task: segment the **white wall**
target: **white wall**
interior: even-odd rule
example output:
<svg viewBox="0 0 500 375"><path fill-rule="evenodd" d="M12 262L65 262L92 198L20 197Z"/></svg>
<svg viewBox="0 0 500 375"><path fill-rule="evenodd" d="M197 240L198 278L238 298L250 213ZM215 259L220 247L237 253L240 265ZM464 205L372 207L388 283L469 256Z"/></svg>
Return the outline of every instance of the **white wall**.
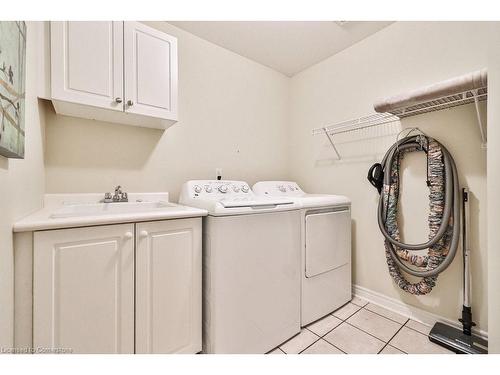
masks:
<svg viewBox="0 0 500 375"><path fill-rule="evenodd" d="M0 155L0 347L11 347L13 343L13 321L14 317L13 290L13 259L12 236L12 225L14 221L31 212L41 207L45 184L43 152L44 126L44 116L42 107L39 107L36 96L37 62L35 23L27 22L27 56L25 122L26 139L25 148L26 152L25 159L6 159Z"/></svg>
<svg viewBox="0 0 500 375"><path fill-rule="evenodd" d="M488 98L488 133L489 137L488 148L487 188L488 200L488 285L490 285L488 296L489 336L489 353L500 353L500 294L498 290L498 285L500 285L500 253L499 249L500 239L499 223L500 201L500 170L499 166L500 156L500 50L498 47L500 44L500 34L492 28L491 35L496 37L491 39L490 44L490 65L488 81L490 88Z"/></svg>
<svg viewBox="0 0 500 375"><path fill-rule="evenodd" d="M384 255L383 241L376 222L377 193L366 180L367 170L396 139L397 127L388 126L339 138L340 148L347 159L333 162L331 151L324 136L311 136L311 129L373 112L373 102L379 98L455 76L488 66L488 42L493 29L500 31L498 24L463 22L397 22L355 45L293 77L291 84L290 111L289 165L291 178L297 180L309 191L344 194L351 197L354 229L353 280L355 284L456 321L461 307L461 256L457 256L451 267L439 277L437 286L430 295L417 297L402 292L393 282L388 273ZM480 140L474 109L471 105L414 117L403 121L402 127L416 126L443 143L455 158L459 171L461 183L471 190L472 234L473 310L480 329L487 330L488 303L486 231L486 151L480 148ZM412 154L404 160L402 211L405 241L412 243L421 242L427 239L428 190L425 184L425 162L423 156ZM359 141L365 136L373 137L366 141Z"/></svg>
<svg viewBox="0 0 500 375"><path fill-rule="evenodd" d="M180 83L179 122L164 132L55 115L49 102L38 107L34 94L34 80L37 60L34 50L30 24L28 29L27 131L26 160L0 160L0 345L10 345L12 336L12 221L39 207L44 188L49 192L105 192L120 184L130 191L170 191L176 200L182 182L194 178L212 178L216 167L222 167L224 178L242 178L251 183L263 179L296 179L309 191L345 194L353 198L354 240L354 283L455 320L460 303L460 258L438 281L438 285L431 295L417 298L401 293L389 278L383 254L382 239L375 222L376 194L366 180L367 169L394 139L394 135L343 144L340 150L349 157L341 162L319 159L332 154L321 136L311 137L312 128L369 113L376 98L416 87L487 66L487 41L500 31L497 25L480 23L397 23L290 79L276 72L162 22L148 22L154 26L179 37ZM473 308L481 329L487 330L486 176L486 152L480 149L474 111L470 106L416 117L405 121L402 126L417 126L449 147L457 162L461 178L472 190L474 299ZM407 160L404 176L403 207L407 241L425 240L427 201L424 179L425 170L422 158L412 154ZM47 140L44 177L43 148L44 119L47 124ZM489 313L498 312L498 295ZM495 142L490 138L489 156L497 156L491 146ZM496 337L500 337L497 324L490 324L495 327ZM489 122L494 116L491 108L488 112ZM490 283L497 281L490 270ZM494 300L494 290L490 290L490 301ZM407 199L417 193L416 201ZM495 250L490 242L490 255ZM490 241L496 238L490 231Z"/></svg>
<svg viewBox="0 0 500 375"><path fill-rule="evenodd" d="M165 131L111 124L56 115L52 110L47 113L47 151L46 156L47 192L104 192L112 190L115 185L120 184L128 191L169 191L173 199L177 198L182 183L190 179L206 179L215 178L215 168L222 167L224 179L242 179L252 183L260 179L285 177L287 162L287 141L286 137L289 79L277 72L201 39L164 22L149 22L148 24L178 37L179 59L179 122Z"/></svg>

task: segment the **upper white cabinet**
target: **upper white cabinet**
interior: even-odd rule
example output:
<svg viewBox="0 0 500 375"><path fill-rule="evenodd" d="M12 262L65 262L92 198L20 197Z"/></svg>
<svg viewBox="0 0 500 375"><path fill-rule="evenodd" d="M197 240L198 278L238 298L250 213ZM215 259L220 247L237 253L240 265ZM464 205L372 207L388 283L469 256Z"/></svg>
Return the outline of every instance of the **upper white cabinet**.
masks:
<svg viewBox="0 0 500 375"><path fill-rule="evenodd" d="M52 95L53 99L88 105L123 112L123 22L75 22L52 22L51 31L51 40L52 62L51 66L52 78Z"/></svg>
<svg viewBox="0 0 500 375"><path fill-rule="evenodd" d="M125 92L126 101L125 108L126 112L161 118L177 117L177 42L176 38L136 22L124 22Z"/></svg>
<svg viewBox="0 0 500 375"><path fill-rule="evenodd" d="M138 22L86 21L58 21L51 23L50 31L51 61L51 98L58 113L73 116L148 127L165 128L177 120L177 39L169 35Z"/></svg>

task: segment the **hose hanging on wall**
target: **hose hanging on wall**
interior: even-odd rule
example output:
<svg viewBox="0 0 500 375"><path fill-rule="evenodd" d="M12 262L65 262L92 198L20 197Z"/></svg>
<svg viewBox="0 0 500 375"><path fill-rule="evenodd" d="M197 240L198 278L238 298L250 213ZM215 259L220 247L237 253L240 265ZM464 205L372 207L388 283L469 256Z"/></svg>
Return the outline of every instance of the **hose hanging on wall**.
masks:
<svg viewBox="0 0 500 375"><path fill-rule="evenodd" d="M460 235L460 207L457 172L455 162L446 148L436 140L421 134L412 136L408 136L398 141L388 150L381 163L373 165L370 169L368 176L370 183L377 188L380 194L378 209L378 221L379 227L385 239L386 258L390 274L399 287L409 293L416 295L421 295L429 293L435 285L438 275L450 265L456 253ZM430 210L428 219L430 232L428 241L420 244L407 244L400 242L400 233L397 220L401 161L406 152L423 151L427 154L427 182L430 192L429 198ZM420 281L413 283L406 279L402 271L414 276L421 277ZM427 255L417 255L412 251L421 251L427 249Z"/></svg>

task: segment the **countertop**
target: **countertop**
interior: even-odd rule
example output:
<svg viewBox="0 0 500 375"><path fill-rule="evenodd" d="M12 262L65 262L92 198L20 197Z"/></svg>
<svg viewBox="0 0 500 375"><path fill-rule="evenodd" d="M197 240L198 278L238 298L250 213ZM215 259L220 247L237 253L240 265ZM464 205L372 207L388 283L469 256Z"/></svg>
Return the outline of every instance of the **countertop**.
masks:
<svg viewBox="0 0 500 375"><path fill-rule="evenodd" d="M33 213L14 223L13 228L13 232L23 232L67 228L114 224L149 221L199 217L205 216L209 213L207 210L185 206L169 202L168 197L168 193L128 193L129 202L160 202L168 204L165 208L160 207L150 211L130 212L126 212L107 214L85 214L80 216L62 217L52 217L53 214L59 210L70 207L73 205L83 205L87 204L94 205L102 200L103 194L45 194L43 208ZM103 203L104 207L107 205L120 205L124 203Z"/></svg>

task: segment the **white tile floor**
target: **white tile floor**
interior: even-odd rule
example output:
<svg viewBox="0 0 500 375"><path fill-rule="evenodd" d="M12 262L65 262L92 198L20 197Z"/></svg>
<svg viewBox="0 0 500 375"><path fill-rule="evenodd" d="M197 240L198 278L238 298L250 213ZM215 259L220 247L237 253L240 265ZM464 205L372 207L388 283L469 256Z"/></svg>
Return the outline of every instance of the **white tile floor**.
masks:
<svg viewBox="0 0 500 375"><path fill-rule="evenodd" d="M386 354L453 354L453 353L437 345L430 342L427 336L431 327L415 321L377 305L368 302L355 296L352 301L334 312L302 329L300 333L269 353L272 354Z"/></svg>

